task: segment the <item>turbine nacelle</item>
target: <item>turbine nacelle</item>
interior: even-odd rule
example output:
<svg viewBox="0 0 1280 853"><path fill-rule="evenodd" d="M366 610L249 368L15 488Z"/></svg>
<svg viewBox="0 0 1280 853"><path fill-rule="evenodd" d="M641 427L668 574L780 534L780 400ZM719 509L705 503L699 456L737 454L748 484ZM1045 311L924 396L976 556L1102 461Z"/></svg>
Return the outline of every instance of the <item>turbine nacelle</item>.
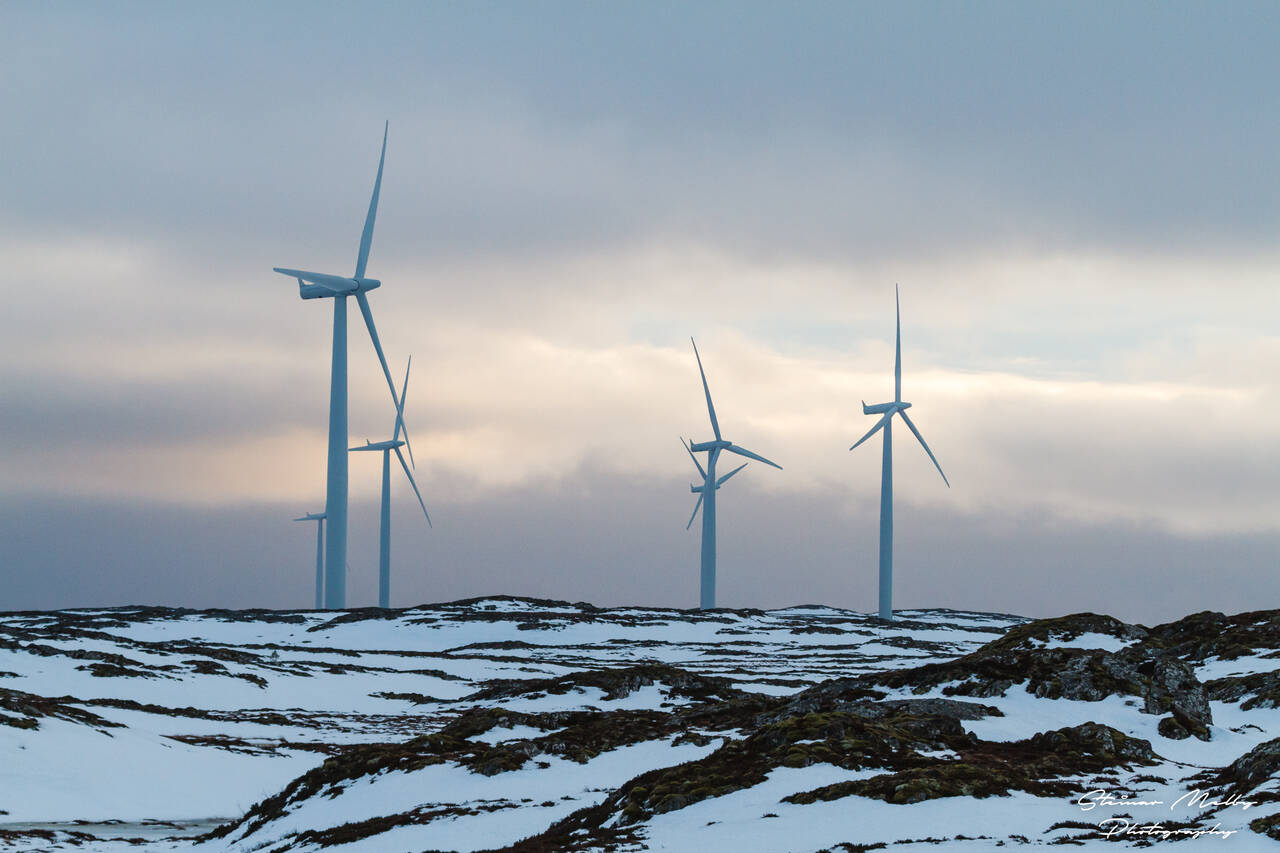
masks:
<svg viewBox="0 0 1280 853"><path fill-rule="evenodd" d="M748 463L743 463L726 474L723 475L716 480L714 484L714 489L717 490L726 482L741 470L746 467ZM691 493L700 494L705 493L707 484L710 480L709 476L703 485L690 485Z"/></svg>
<svg viewBox="0 0 1280 853"><path fill-rule="evenodd" d="M377 442L372 442L366 439L366 445L349 448L350 451L376 451L391 450L405 445L405 441L396 439L398 440L388 440Z"/></svg>
<svg viewBox="0 0 1280 853"><path fill-rule="evenodd" d="M883 414L894 411L900 411L905 409L911 407L912 403L899 401L872 405L868 406L863 400L862 405L864 414Z"/></svg>
<svg viewBox="0 0 1280 853"><path fill-rule="evenodd" d="M348 279L340 284L309 284L304 279L298 278L300 298L305 299L325 298L371 291L381 286L381 281L373 279Z"/></svg>
<svg viewBox="0 0 1280 853"><path fill-rule="evenodd" d="M714 449L727 449L733 446L733 442L722 439L699 443L691 443L688 448L693 452L697 452L710 451Z"/></svg>
<svg viewBox="0 0 1280 853"><path fill-rule="evenodd" d="M272 268L275 272L298 279L301 299L324 298L368 292L381 286L380 280L362 277L346 277L286 268Z"/></svg>

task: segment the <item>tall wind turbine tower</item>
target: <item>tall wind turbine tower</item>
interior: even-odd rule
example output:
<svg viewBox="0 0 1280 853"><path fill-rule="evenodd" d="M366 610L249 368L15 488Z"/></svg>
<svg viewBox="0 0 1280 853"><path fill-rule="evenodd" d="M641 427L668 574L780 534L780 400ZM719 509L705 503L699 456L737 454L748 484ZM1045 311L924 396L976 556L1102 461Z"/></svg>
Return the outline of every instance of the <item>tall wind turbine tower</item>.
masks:
<svg viewBox="0 0 1280 853"><path fill-rule="evenodd" d="M882 483L879 552L879 618L886 620L893 620L892 607L893 495L892 478L892 418L897 413L921 444L949 488L949 482L921 434L904 410L913 404L902 401L901 384L901 352L900 307L897 288L895 284L895 302L897 314L895 361L895 401L869 406L863 401L864 414L881 414L881 419L851 447L851 451L866 441L883 428Z"/></svg>
<svg viewBox="0 0 1280 853"><path fill-rule="evenodd" d="M408 465L400 448L407 443L400 438L411 357L400 394L392 440L377 442L366 442L365 446L352 447L350 451L382 451L382 459L379 570L379 608L390 608L390 570L389 557L390 535L390 454L394 451L419 501L429 526L431 522L420 493Z"/></svg>
<svg viewBox="0 0 1280 853"><path fill-rule="evenodd" d="M380 281L365 277L374 228L386 151L387 129L384 125L384 138L374 187L359 247L354 276L346 277L286 268L273 268L276 272L298 279L301 299L332 298L334 306L327 480L325 513L329 527L325 545L324 607L341 610L345 605L348 502L347 296L355 296L398 412L400 408L394 384L379 339L368 302L367 293L381 285Z"/></svg>
<svg viewBox="0 0 1280 853"><path fill-rule="evenodd" d="M293 521L317 521L317 527L315 594L315 610L323 609L324 573L323 551L324 535L324 523L326 516L324 512L319 513L307 513L302 517L293 519Z"/></svg>
<svg viewBox="0 0 1280 853"><path fill-rule="evenodd" d="M707 462L705 470L694 456L694 462L703 478L703 486L691 486L691 492L700 494L694 510L695 517L700 505L703 511L701 554L701 575L700 608L705 610L715 608L716 576L716 494L721 485L740 470L743 465L717 480L715 471L720 452L725 451L761 462L781 470L781 466L731 442L723 439L696 344L691 338L704 390L709 416L715 439L711 441L685 445L691 456L697 452L707 451ZM693 519L692 515L687 530Z"/></svg>

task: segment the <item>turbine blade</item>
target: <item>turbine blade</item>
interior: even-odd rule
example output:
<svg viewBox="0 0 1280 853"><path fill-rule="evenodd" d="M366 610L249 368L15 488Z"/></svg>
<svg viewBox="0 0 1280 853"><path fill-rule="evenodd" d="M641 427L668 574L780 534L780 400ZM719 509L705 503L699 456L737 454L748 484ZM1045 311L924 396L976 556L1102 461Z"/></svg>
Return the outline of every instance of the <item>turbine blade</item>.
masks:
<svg viewBox="0 0 1280 853"><path fill-rule="evenodd" d="M731 478L735 474L745 468L750 463L744 463L718 479L716 483L716 488L718 488Z"/></svg>
<svg viewBox="0 0 1280 853"><path fill-rule="evenodd" d="M682 446L686 449L690 457L694 463L699 473L705 482L707 476L706 471L705 471L697 458L685 440L681 437Z"/></svg>
<svg viewBox="0 0 1280 853"><path fill-rule="evenodd" d="M421 495L407 463L399 447L395 447L395 452L410 483L418 500L426 518L429 527L433 527Z"/></svg>
<svg viewBox="0 0 1280 853"><path fill-rule="evenodd" d="M696 346L696 343L691 336L691 342L693 345L706 398L711 423L716 440L721 440L721 434L705 375Z"/></svg>
<svg viewBox="0 0 1280 853"><path fill-rule="evenodd" d="M781 466L761 456L736 445L731 445L723 449L729 452L751 459L758 461L776 468L782 470Z"/></svg>
<svg viewBox="0 0 1280 853"><path fill-rule="evenodd" d="M896 329L895 360L895 402L901 402L902 398L901 391L901 342L900 319L900 302L898 294L898 284L895 285Z"/></svg>
<svg viewBox="0 0 1280 853"><path fill-rule="evenodd" d="M686 527L686 531L690 528L698 513L703 501L703 494L699 493L693 512Z"/></svg>
<svg viewBox="0 0 1280 853"><path fill-rule="evenodd" d="M392 440L399 440L399 433L403 419L403 411L406 400L407 385L411 363L411 355L406 368L405 377L403 381L397 406L397 416Z"/></svg>
<svg viewBox="0 0 1280 853"><path fill-rule="evenodd" d="M397 411L397 431L403 430L406 444L408 440L407 429L404 425L401 413L401 406L388 365L385 357L371 312L366 293L358 290L355 295L372 342L379 360L392 397L393 403Z"/></svg>
<svg viewBox="0 0 1280 853"><path fill-rule="evenodd" d="M336 293L349 293L356 289L356 285L353 280L339 276L285 268L272 268L275 272L298 279L299 281L316 285Z"/></svg>
<svg viewBox="0 0 1280 853"><path fill-rule="evenodd" d="M892 414L892 411L885 413L879 421L861 438L850 447L851 451L869 439L887 423Z"/></svg>
<svg viewBox="0 0 1280 853"><path fill-rule="evenodd" d="M364 277L371 245L384 166L387 137L389 122L384 125L384 137L377 174L368 212L361 239L355 275L357 279Z"/></svg>
<svg viewBox="0 0 1280 853"><path fill-rule="evenodd" d="M406 368L405 378L402 387L397 419L393 440L398 439L401 429L404 425L403 420L403 411L407 394L407 386L412 357L410 355ZM416 470L416 464L411 445L408 438L407 429L405 429L405 446L409 453L409 460L412 467Z"/></svg>
<svg viewBox="0 0 1280 853"><path fill-rule="evenodd" d="M950 487L949 482L934 455L923 438L921 434L914 424L904 411L900 411L902 418L912 432L919 441L931 460L932 460L947 486Z"/></svg>

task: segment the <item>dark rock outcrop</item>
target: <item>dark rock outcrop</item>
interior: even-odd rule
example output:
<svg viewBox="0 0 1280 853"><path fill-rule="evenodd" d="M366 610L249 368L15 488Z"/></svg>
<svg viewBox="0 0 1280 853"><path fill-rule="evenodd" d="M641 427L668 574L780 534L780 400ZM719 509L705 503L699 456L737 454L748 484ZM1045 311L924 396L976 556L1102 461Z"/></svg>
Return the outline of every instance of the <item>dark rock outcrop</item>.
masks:
<svg viewBox="0 0 1280 853"><path fill-rule="evenodd" d="M1149 741L1129 737L1110 727L1090 722L1077 726L1039 733L1028 739L1009 743L982 743L961 752L958 760L942 761L868 779L839 783L785 797L783 801L802 804L853 796L869 797L897 804L908 804L942 797L961 796L981 798L1006 795L1017 790L1048 797L1066 796L1083 789L1081 784L1060 777L1096 772L1118 766L1145 765L1156 763Z"/></svg>
<svg viewBox="0 0 1280 853"><path fill-rule="evenodd" d="M953 661L860 677L856 681L860 687L908 688L918 693L940 687L947 696L992 697L1002 695L1017 684L1025 684L1026 691L1042 698L1099 701L1111 695L1129 695L1142 699L1142 713L1167 714L1187 721L1186 730L1206 740L1212 717L1204 685L1197 679L1192 666L1172 655L1144 644L1145 629L1093 614L1079 614L1052 620L1039 620L1012 629L1007 635ZM1045 638L1075 636L1103 630L1116 638L1135 641L1115 653L1101 649L1041 646Z"/></svg>
<svg viewBox="0 0 1280 853"><path fill-rule="evenodd" d="M97 729L119 728L123 725L113 722L75 705L72 697L46 697L0 687L0 724L23 729L37 729L41 718L53 718L87 725Z"/></svg>
<svg viewBox="0 0 1280 853"><path fill-rule="evenodd" d="M1280 708L1280 670L1270 672L1256 673L1244 676L1234 676L1216 679L1205 683L1207 694L1211 700L1229 702L1239 702L1243 699L1241 707L1245 711L1257 708Z"/></svg>
<svg viewBox="0 0 1280 853"><path fill-rule="evenodd" d="M902 804L949 796L982 797L1024 791L1040 796L1065 796L1083 791L1088 784L1069 777L1156 762L1150 743L1094 722L1038 734L1023 742L983 742L965 733L957 721L950 717L914 715L901 710L876 721L844 712L807 714L764 725L744 740L729 742L704 759L638 775L600 804L580 810L544 832L506 848L513 853L553 850L601 849L647 818L759 784L774 767L829 763L849 769L883 768L889 771L870 778L831 785L787 797L784 801L801 804L859 795ZM956 753L954 758L930 755L939 749Z"/></svg>
<svg viewBox="0 0 1280 853"><path fill-rule="evenodd" d="M1280 737L1258 745L1209 778L1212 784L1226 786L1228 794L1245 794L1280 773Z"/></svg>
<svg viewBox="0 0 1280 853"><path fill-rule="evenodd" d="M595 687L604 691L604 700L609 701L624 698L645 686L663 684L670 688L670 694L700 702L729 700L749 695L734 687L728 679L701 675L669 665L653 663L611 669L591 670L555 678L494 680L481 689L463 698L460 702L488 701L519 696L546 694L562 695L585 687Z"/></svg>
<svg viewBox="0 0 1280 853"><path fill-rule="evenodd" d="M1184 660L1199 663L1211 658L1233 660L1265 650L1280 650L1280 610L1249 612L1230 616L1210 611L1193 614L1176 621L1151 628L1146 643Z"/></svg>
<svg viewBox="0 0 1280 853"><path fill-rule="evenodd" d="M867 686L865 676L830 680L797 693L778 707L763 714L758 722L763 724L802 714L839 711L851 713L873 719L902 712L946 717L970 721L990 716L1003 716L1002 712L994 706L952 699L930 698L886 699L887 693Z"/></svg>

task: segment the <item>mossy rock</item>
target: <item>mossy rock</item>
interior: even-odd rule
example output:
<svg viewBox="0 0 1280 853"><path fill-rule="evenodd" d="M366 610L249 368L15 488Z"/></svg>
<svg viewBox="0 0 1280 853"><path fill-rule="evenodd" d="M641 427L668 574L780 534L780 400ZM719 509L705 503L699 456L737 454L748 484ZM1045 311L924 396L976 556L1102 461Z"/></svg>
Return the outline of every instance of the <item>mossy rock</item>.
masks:
<svg viewBox="0 0 1280 853"><path fill-rule="evenodd" d="M544 693L561 695L588 687L595 687L602 690L606 701L621 699L644 687L660 683L668 686L671 696L684 698L699 702L721 701L748 695L734 687L728 679L701 675L666 664L646 663L631 666L579 672L556 678L494 680L465 698L467 702L483 701Z"/></svg>
<svg viewBox="0 0 1280 853"><path fill-rule="evenodd" d="M1207 694L1211 700L1229 702L1240 702L1243 710L1280 708L1280 669L1271 671L1221 678L1210 681L1205 684Z"/></svg>
<svg viewBox="0 0 1280 853"><path fill-rule="evenodd" d="M1280 774L1280 738L1276 738L1257 745L1226 767L1212 774L1202 774L1200 778L1207 779L1211 784L1225 786L1229 794L1247 794L1257 787Z"/></svg>
<svg viewBox="0 0 1280 853"><path fill-rule="evenodd" d="M1182 659L1198 663L1214 657L1229 660L1255 654L1264 649L1280 649L1280 610L1246 612L1229 617L1219 612L1207 611L1190 615L1174 622L1151 628L1147 644L1158 647Z"/></svg>
<svg viewBox="0 0 1280 853"><path fill-rule="evenodd" d="M1036 622L1013 629L1022 634L1016 639L1002 638L952 661L864 676L857 680L863 685L916 690L940 689L947 696L993 697L1003 694L1017 684L1024 684L1026 692L1041 698L1098 701L1112 695L1129 695L1142 698L1144 713L1161 714L1176 710L1204 726L1213 724L1206 691L1189 664L1165 652L1137 643L1113 653L1101 649L1043 648L1026 644L1036 635ZM1078 627L1098 627L1092 623Z"/></svg>
<svg viewBox="0 0 1280 853"><path fill-rule="evenodd" d="M1180 712L1175 709L1173 713L1159 721L1157 729L1159 734L1167 738L1178 740L1183 740L1193 736L1203 741L1209 741L1211 737L1210 728Z"/></svg>
<svg viewBox="0 0 1280 853"><path fill-rule="evenodd" d="M74 697L62 697L52 698L0 687L0 713L0 724L21 729L38 729L40 718L53 718L82 724L101 730L124 727L119 723L115 723L77 706Z"/></svg>
<svg viewBox="0 0 1280 853"><path fill-rule="evenodd" d="M1280 842L1280 812L1263 818L1256 819L1250 822L1249 827L1252 831L1269 837Z"/></svg>
<svg viewBox="0 0 1280 853"><path fill-rule="evenodd" d="M931 759L899 771L827 786L786 797L785 802L805 804L854 796L870 797L894 804L910 804L943 797L974 797L1003 796L1017 790L1044 797L1063 797L1083 790L1082 784L1058 778L1097 772L1111 767L1156 763L1148 741L1127 736L1115 729L1092 722L1077 726L1040 733L1024 741L982 743L961 751L959 760Z"/></svg>

